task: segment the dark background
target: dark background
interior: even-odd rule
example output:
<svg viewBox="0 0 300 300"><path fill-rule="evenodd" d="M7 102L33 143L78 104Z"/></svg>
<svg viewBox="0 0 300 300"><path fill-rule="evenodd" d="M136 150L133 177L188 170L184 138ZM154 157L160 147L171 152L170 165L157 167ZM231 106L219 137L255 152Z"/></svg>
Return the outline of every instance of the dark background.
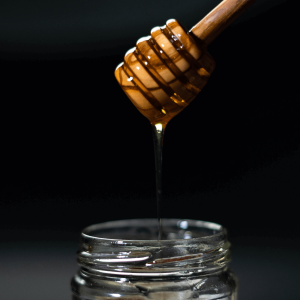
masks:
<svg viewBox="0 0 300 300"><path fill-rule="evenodd" d="M142 36L148 35L152 27L165 24L166 20L176 17L188 30L221 1L183 1L80 1L0 1L1 130L1 184L0 223L0 297L4 299L72 299L68 281L77 269L75 254L81 229L89 225L109 220L156 217L154 157L150 124L129 101L114 78L114 69L123 59L124 54ZM197 219L217 222L228 228L233 246L233 268L240 280L239 300L266 300L299 299L297 287L299 240L298 213L300 168L299 112L297 108L299 79L298 71L297 18L295 3L281 0L259 0L209 46L209 51L218 64L208 84L188 108L173 119L167 127L164 146L164 192L163 217Z"/></svg>

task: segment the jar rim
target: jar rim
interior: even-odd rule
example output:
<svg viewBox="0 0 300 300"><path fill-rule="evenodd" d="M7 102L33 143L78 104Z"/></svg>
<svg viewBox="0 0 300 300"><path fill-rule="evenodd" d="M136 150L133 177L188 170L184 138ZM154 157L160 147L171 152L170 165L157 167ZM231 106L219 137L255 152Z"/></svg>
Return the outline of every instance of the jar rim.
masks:
<svg viewBox="0 0 300 300"><path fill-rule="evenodd" d="M104 274L111 276L141 276L148 277L189 276L196 274L207 272L214 272L226 267L229 261L230 253L230 244L227 240L227 232L225 228L218 224L210 222L184 219L163 219L164 234L167 239L160 240L156 239L137 239L143 237L157 237L158 225L157 219L130 219L102 223L89 226L82 231L81 238L80 248L77 254L78 262L84 272L95 275ZM177 239L173 239L170 235L184 236L190 229L190 237ZM130 239L120 238L120 234L127 237L138 237L135 239Z"/></svg>
<svg viewBox="0 0 300 300"><path fill-rule="evenodd" d="M128 226L139 226L143 223L143 226L158 224L157 219L149 218L145 218L143 219L128 219L112 221L105 222L91 225L83 229L81 233L82 238L87 239L93 239L96 243L96 241L101 242L107 241L108 242L117 242L118 244L125 243L132 243L137 242L141 243L154 244L158 243L158 239L135 239L113 238L109 238L105 237L95 236L95 232L102 230L108 229L121 228L125 225ZM171 225L180 224L186 224L190 227L191 226L201 229L206 229L212 233L205 236L197 237L188 239L189 242L199 242L203 240L207 241L211 239L215 239L221 236L226 235L227 231L223 226L217 223L206 221L187 219L170 219L166 218L162 219L163 225ZM178 243L187 242L186 238L177 238L173 239L165 239L159 240L159 244L163 244ZM183 229L187 229L187 227Z"/></svg>

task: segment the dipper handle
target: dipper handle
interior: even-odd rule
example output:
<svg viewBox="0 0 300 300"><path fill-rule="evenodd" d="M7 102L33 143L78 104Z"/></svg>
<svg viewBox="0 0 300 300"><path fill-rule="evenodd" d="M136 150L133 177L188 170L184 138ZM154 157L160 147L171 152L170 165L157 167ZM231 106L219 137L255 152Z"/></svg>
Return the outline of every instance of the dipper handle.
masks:
<svg viewBox="0 0 300 300"><path fill-rule="evenodd" d="M217 6L199 22L189 31L192 33L207 45L208 45L228 26L244 12L248 8L258 0L224 0Z"/></svg>

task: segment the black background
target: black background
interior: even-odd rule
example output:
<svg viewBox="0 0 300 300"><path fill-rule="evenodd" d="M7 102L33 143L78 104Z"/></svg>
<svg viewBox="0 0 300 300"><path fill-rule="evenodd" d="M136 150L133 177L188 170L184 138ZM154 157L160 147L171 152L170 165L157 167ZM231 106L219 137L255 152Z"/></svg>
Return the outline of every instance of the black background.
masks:
<svg viewBox="0 0 300 300"><path fill-rule="evenodd" d="M134 0L125 2L69 1L47 3L2 1L0 7L1 124L1 186L0 295L4 295L3 299L70 299L69 280L76 270L75 254L80 231L85 226L109 220L156 217L154 157L150 124L132 105L114 78L114 68L121 62L126 51L133 46L138 38L149 34L151 27L164 24L168 18L177 18L188 30L220 1L162 1L139 2ZM240 299L298 299L296 280L299 261L296 255L299 245L298 211L300 170L300 159L298 74L297 15L294 4L288 1L258 1L210 45L208 50L218 64L208 84L187 109L174 118L167 127L164 144L164 192L163 217L209 220L228 227L233 247L232 267L240 279Z"/></svg>

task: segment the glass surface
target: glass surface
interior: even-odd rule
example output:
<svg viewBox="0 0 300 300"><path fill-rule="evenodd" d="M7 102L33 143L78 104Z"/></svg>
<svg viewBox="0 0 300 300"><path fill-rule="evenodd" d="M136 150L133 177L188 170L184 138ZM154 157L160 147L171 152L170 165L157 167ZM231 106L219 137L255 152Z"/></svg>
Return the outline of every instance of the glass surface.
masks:
<svg viewBox="0 0 300 300"><path fill-rule="evenodd" d="M157 240L158 227L156 219L138 219L132 220L114 221L90 226L83 230L81 237L80 248L77 254L80 270L72 279L72 284L73 299L93 300L98 299L174 299L217 299L236 300L237 281L235 277L227 267L230 260L230 244L227 240L226 230L220 225L208 222L191 220L163 219L163 229L162 240Z"/></svg>

